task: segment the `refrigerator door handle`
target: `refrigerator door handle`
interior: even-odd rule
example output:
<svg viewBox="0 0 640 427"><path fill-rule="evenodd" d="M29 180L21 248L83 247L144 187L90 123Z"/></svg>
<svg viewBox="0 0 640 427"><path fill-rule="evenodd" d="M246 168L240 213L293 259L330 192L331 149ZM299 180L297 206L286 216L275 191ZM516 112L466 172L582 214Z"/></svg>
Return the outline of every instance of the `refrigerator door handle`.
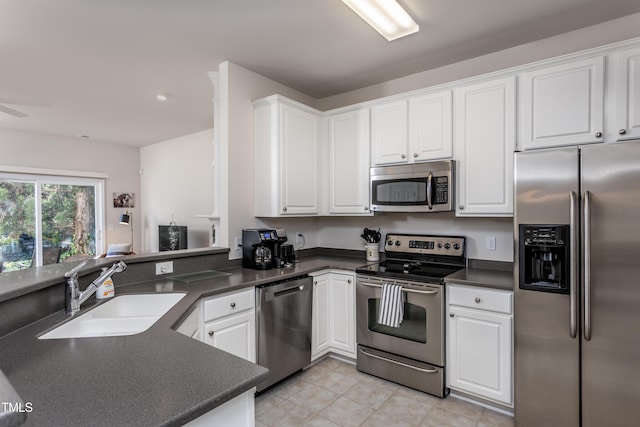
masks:
<svg viewBox="0 0 640 427"><path fill-rule="evenodd" d="M578 232L577 227L578 221L577 217L578 213L577 202L578 204L578 197L576 192L572 191L570 194L570 246L571 250L570 257L570 336L572 339L577 337L578 311L578 300L577 283L579 255L578 254Z"/></svg>
<svg viewBox="0 0 640 427"><path fill-rule="evenodd" d="M584 204L584 267L583 282L584 304L584 338L587 342L591 340L591 317L590 300L591 276L590 272L591 256L591 193L586 191L583 198Z"/></svg>

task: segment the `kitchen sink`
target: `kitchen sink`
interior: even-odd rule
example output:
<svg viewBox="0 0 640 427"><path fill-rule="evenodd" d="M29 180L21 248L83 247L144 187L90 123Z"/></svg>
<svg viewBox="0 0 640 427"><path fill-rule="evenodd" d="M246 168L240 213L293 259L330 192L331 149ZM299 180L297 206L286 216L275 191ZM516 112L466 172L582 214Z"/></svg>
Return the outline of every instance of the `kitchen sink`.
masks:
<svg viewBox="0 0 640 427"><path fill-rule="evenodd" d="M186 295L185 293L159 293L157 294L135 294L118 296L40 336L39 339L55 339L93 337L122 336L140 333L150 328L153 324Z"/></svg>

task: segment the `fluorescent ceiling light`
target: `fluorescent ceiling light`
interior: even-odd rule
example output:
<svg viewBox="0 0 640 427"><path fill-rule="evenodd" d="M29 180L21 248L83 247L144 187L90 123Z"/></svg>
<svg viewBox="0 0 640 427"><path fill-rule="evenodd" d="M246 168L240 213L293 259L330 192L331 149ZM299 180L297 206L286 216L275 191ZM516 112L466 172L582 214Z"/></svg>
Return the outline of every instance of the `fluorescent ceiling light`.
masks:
<svg viewBox="0 0 640 427"><path fill-rule="evenodd" d="M396 0L341 0L347 5L363 19L389 41L403 37L416 32L419 30L419 26L402 7Z"/></svg>

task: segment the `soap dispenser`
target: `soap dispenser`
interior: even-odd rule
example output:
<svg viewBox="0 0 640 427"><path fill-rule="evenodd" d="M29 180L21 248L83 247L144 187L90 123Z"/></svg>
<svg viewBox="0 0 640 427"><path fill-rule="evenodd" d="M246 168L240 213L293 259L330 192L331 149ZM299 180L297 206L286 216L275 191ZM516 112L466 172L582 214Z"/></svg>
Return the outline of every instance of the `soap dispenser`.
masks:
<svg viewBox="0 0 640 427"><path fill-rule="evenodd" d="M115 294L115 290L112 278L108 276L98 287L96 293L96 299L105 299L113 297ZM106 267L102 268L102 274L108 269Z"/></svg>

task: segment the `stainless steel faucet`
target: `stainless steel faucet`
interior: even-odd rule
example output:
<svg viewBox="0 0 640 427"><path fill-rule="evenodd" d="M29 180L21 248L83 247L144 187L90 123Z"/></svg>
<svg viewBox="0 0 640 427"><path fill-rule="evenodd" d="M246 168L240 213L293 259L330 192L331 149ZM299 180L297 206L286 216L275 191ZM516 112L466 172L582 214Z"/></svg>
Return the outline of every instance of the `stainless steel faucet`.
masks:
<svg viewBox="0 0 640 427"><path fill-rule="evenodd" d="M101 283L115 273L124 271L127 267L123 261L117 261L112 266L101 273L99 277L94 280L83 292L79 290L78 272L84 267L88 261L86 260L65 274L65 276L67 283L65 294L65 311L72 315L79 311L81 304L94 294Z"/></svg>

